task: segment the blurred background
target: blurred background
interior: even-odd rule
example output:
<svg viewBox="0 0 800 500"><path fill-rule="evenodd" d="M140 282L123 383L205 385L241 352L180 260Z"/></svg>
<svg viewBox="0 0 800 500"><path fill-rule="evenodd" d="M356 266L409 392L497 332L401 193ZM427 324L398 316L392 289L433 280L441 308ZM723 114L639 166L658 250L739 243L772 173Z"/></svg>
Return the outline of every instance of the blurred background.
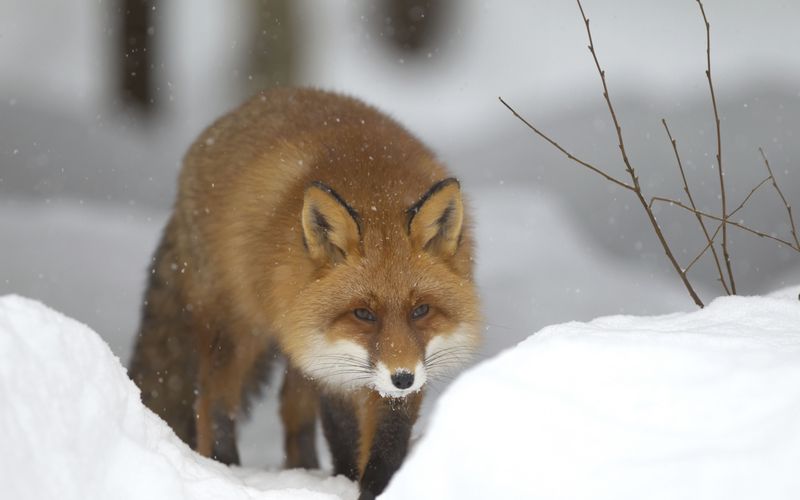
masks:
<svg viewBox="0 0 800 500"><path fill-rule="evenodd" d="M102 335L125 364L130 354L148 264L172 202L182 155L202 128L258 90L276 85L308 85L352 94L391 114L431 146L462 181L476 216L479 248L478 275L487 318L485 357L514 344L547 324L611 314L655 314L695 308L669 266L635 197L570 161L524 127L497 100L498 95L574 153L622 179L625 175L577 4L568 0L291 0L90 0L52 1L0 0L0 292L32 296L90 325ZM662 195L685 200L672 150L659 120L668 119L700 209L719 214L715 129L705 76L705 29L695 0L585 0L584 4L630 154L647 196ZM736 206L767 173L756 148L763 146L788 200L800 203L800 42L796 25L800 4L790 0L705 0L712 36L712 66L722 124L724 169L730 206ZM773 242L730 229L731 251L740 293L757 294L800 282L799 253ZM675 207L659 206L656 215L683 266L704 246L695 218ZM766 233L791 240L786 209L767 184L736 217ZM692 270L692 278L705 302L721 293L711 260L703 259ZM244 444L244 463L279 465L280 451L254 438ZM254 420L274 422L274 407Z"/></svg>

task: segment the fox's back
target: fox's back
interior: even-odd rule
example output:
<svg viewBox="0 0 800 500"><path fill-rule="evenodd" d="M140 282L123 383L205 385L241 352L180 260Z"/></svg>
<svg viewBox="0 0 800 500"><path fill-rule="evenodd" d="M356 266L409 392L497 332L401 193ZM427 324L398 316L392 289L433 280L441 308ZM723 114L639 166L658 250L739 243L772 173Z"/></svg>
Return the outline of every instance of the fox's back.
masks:
<svg viewBox="0 0 800 500"><path fill-rule="evenodd" d="M230 303L240 317L246 317L268 330L274 327L259 318L276 318L315 273L304 252L300 217L304 191L311 182L321 182L334 189L363 219L365 247L378 258L400 261L412 251L405 234L408 209L435 183L448 175L429 150L392 119L357 100L331 93L304 89L277 89L258 95L208 128L189 149L180 178L178 213L193 239L185 247L195 268L187 279L193 280L191 301L208 304ZM464 238L470 240L467 227ZM463 268L470 268L465 258Z"/></svg>
<svg viewBox="0 0 800 500"><path fill-rule="evenodd" d="M209 196L247 185L257 192L285 192L295 184L302 186L304 181L319 180L337 185L337 191L353 204L398 200L398 206L407 206L416 199L400 199L404 193L411 197L422 195L432 182L446 173L427 149L401 126L384 114L358 100L337 94L309 89L275 89L258 95L235 110L219 119L200 136L187 153L181 178L180 196L189 199Z"/></svg>

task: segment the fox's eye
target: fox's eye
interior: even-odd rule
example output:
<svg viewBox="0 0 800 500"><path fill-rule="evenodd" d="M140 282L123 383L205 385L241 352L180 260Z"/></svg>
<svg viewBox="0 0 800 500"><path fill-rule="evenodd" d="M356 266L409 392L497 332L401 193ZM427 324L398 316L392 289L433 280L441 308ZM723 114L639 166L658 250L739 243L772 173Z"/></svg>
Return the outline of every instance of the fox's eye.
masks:
<svg viewBox="0 0 800 500"><path fill-rule="evenodd" d="M411 315L412 319L418 319L428 314L429 310L429 305L425 304L423 304L418 306L412 311Z"/></svg>
<svg viewBox="0 0 800 500"><path fill-rule="evenodd" d="M358 308L353 311L356 318L363 321L375 322L377 318L373 312L368 309L364 308Z"/></svg>

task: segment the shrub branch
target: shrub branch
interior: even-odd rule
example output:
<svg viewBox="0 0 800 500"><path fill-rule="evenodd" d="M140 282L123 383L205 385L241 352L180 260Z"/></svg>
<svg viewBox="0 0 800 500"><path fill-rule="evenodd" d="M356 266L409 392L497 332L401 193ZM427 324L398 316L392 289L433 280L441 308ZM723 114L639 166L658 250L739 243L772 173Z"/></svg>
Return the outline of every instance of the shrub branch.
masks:
<svg viewBox="0 0 800 500"><path fill-rule="evenodd" d="M619 121L610 97L604 71L599 62L594 45L589 20L586 16L580 0L576 0L584 22L589 42L588 48L591 54L600 77L603 88L603 95L614 125L618 141L618 145L625 168L631 178L632 184L625 183L609 175L597 168L583 161L579 161L560 146L555 141L524 119L510 106L500 98L501 102L519 119L540 136L556 147L574 161L592 170L618 185L634 192L641 205L645 211L657 237L669 261L677 273L692 299L699 307L703 307L703 303L687 278L685 272L680 266L667 242L652 210L648 204L642 191L638 176L628 157Z"/></svg>
<svg viewBox="0 0 800 500"><path fill-rule="evenodd" d="M654 204L654 202L664 202L679 207L692 213L697 214L724 223L722 225L724 231L724 225L728 224L763 238L770 239L785 245L794 250L800 252L800 249L796 248L791 242L765 233L751 228L743 224L719 217L690 207L677 200L665 197L656 196L651 199L650 205Z"/></svg>
<svg viewBox="0 0 800 500"><path fill-rule="evenodd" d="M722 146L720 121L711 71L711 61L710 24L707 19L703 4L700 0L696 0L700 8L706 32L706 50L707 68L705 73L707 78L715 122L717 145L717 149L716 160L717 160L721 199L722 219L727 219L726 193L724 182L724 176L722 158ZM736 286L733 274L730 254L728 246L727 227L723 223L722 230L722 247L723 255L728 274L731 292L736 295Z"/></svg>
<svg viewBox="0 0 800 500"><path fill-rule="evenodd" d="M777 180L773 173L768 160L762 148L758 148L763 159L770 178L772 180L772 184L783 203L787 211L790 225L791 233L793 237L796 250L800 251L800 242L798 239L798 234L791 207L777 183Z"/></svg>
<svg viewBox="0 0 800 500"><path fill-rule="evenodd" d="M628 190L634 190L634 187L608 174L599 168L591 164L576 157L554 140L545 134L524 118L513 108L500 97L498 97L501 103L512 112L514 116L522 122L535 133L548 142L564 154L571 160L591 170L600 175L609 181L619 186Z"/></svg>
<svg viewBox="0 0 800 500"><path fill-rule="evenodd" d="M686 268L687 273L694 264L713 244L713 242L719 233L722 227L722 223L720 223L714 232L706 245L691 262ZM739 205L728 216L729 218L733 216L746 205L746 204L755 192L768 181L771 179L767 177L754 187Z"/></svg>
<svg viewBox="0 0 800 500"><path fill-rule="evenodd" d="M689 204L662 196L653 196L648 203L642 190L638 175L628 156L620 123L609 93L605 72L600 64L593 40L589 19L586 15L580 0L576 0L584 23L589 42L588 46L603 87L603 96L615 128L617 143L626 172L630 178L630 183L618 178L588 162L578 158L523 117L503 99L499 98L500 102L518 119L537 135L563 153L567 158L600 175L608 181L634 193L641 205L671 265L677 273L693 301L700 307L704 305L688 278L687 273L706 252L711 248L718 275L718 279L726 294L736 294L736 288L728 243L727 226L730 225L763 238L770 239L787 246L800 253L800 242L791 207L779 187L763 150L759 148L769 175L752 189L737 207L729 213L725 188L722 154L721 127L711 70L710 26L701 0L697 0L704 21L706 33L706 73L716 128L717 150L716 157L722 207L720 217L698 209L691 191L677 146L665 119L662 123L672 146L678 168ZM681 267L671 249L653 212L655 202L663 202L682 208L695 216L706 239L705 247L693 258L686 268ZM770 180L783 203L787 211L794 243L754 229L740 222L735 222L730 219L744 208L755 193ZM725 270L724 270L714 242L721 231L722 235L721 246ZM711 235L705 218L720 222Z"/></svg>
<svg viewBox="0 0 800 500"><path fill-rule="evenodd" d="M696 205L690 190L682 163L678 150L676 141L673 137L669 129L666 120L662 118L662 123L673 149L675 156L677 165L680 172L684 190L690 203L692 208L696 210ZM695 213L696 218L708 243L706 249L710 247L719 276L719 280L726 294L730 295L731 292L726 282L717 252L712 239L706 226L702 218L699 214ZM694 261L684 270L688 271L694 263Z"/></svg>

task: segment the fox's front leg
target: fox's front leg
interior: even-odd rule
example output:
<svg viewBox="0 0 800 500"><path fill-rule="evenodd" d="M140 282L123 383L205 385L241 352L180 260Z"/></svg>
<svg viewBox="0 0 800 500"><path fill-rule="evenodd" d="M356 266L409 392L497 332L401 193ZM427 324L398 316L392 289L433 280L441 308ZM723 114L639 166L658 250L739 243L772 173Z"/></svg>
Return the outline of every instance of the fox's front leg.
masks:
<svg viewBox="0 0 800 500"><path fill-rule="evenodd" d="M285 468L296 468L315 469L319 467L316 448L316 424L319 402L319 395L313 384L304 377L301 372L289 364L287 368L281 392L280 416L283 424L284 436Z"/></svg>
<svg viewBox="0 0 800 500"><path fill-rule="evenodd" d="M422 397L420 393L412 394L402 398L384 398L373 392L362 409L360 417L360 448L359 452L360 486L361 493L358 500L371 500L382 492L402 463L407 453L412 429L417 417Z"/></svg>
<svg viewBox="0 0 800 500"><path fill-rule="evenodd" d="M334 475L343 475L351 480L355 481L359 479L360 473L357 460L358 456L359 426L356 409L349 398L338 395L322 393L320 400L320 411L323 430L333 459Z"/></svg>
<svg viewBox="0 0 800 500"><path fill-rule="evenodd" d="M242 397L249 382L257 376L257 367L260 361L266 354L269 343L267 338L250 334L236 335L236 330L216 330L210 329L201 330L200 345L198 352L198 371L197 382L198 394L195 401L196 423L196 451L205 456L213 458L228 465L239 464L239 455L236 443L236 420L242 405Z"/></svg>

